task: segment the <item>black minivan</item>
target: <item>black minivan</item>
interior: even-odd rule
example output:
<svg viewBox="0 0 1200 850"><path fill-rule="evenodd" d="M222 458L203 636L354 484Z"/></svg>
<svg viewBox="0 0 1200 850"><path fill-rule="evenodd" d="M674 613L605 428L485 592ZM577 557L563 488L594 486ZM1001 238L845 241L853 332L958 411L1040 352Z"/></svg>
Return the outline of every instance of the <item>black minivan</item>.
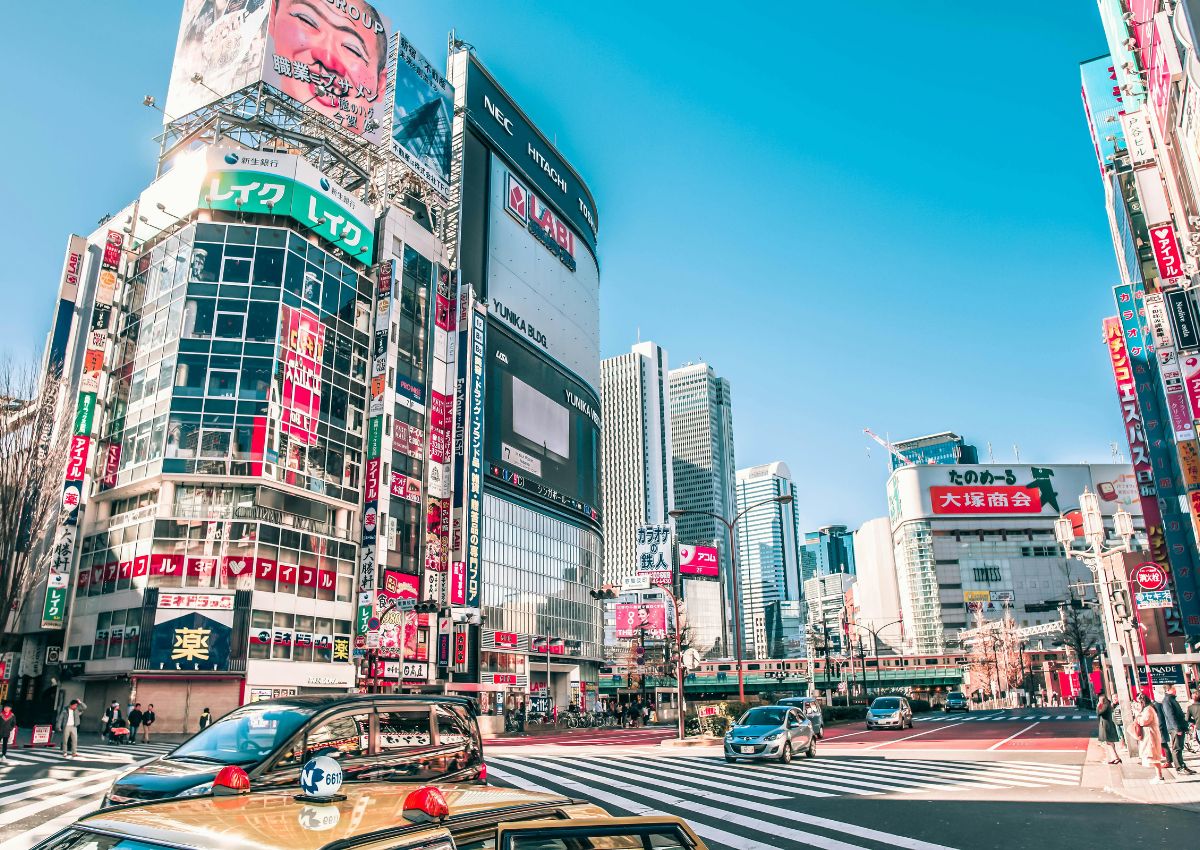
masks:
<svg viewBox="0 0 1200 850"><path fill-rule="evenodd" d="M301 695L251 703L230 712L168 754L119 777L105 797L104 805L207 794L219 769L231 764L246 770L254 789L298 785L300 768L311 758L327 755L340 761L346 781L441 782L469 782L485 780L482 744L474 702L468 698L431 695Z"/></svg>

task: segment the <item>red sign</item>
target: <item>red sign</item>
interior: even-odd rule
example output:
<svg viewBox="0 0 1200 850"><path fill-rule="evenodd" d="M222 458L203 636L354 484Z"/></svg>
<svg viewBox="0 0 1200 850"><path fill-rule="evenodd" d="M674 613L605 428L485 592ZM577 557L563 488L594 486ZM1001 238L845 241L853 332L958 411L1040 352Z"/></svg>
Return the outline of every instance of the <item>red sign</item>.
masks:
<svg viewBox="0 0 1200 850"><path fill-rule="evenodd" d="M1020 486L979 485L975 486L930 486L930 497L934 514L1038 514L1042 512L1041 495L1039 489Z"/></svg>
<svg viewBox="0 0 1200 850"><path fill-rule="evenodd" d="M494 644L496 648L515 648L518 643L518 636L516 633L502 632L496 631L493 635Z"/></svg>
<svg viewBox="0 0 1200 850"><path fill-rule="evenodd" d="M1155 262L1161 278L1165 281L1169 281L1184 274L1180 250L1173 226L1168 223L1150 228L1150 233Z"/></svg>
<svg viewBox="0 0 1200 850"><path fill-rule="evenodd" d="M679 570L681 574L708 577L717 577L719 573L718 552L717 548L709 546L697 546L679 545Z"/></svg>
<svg viewBox="0 0 1200 850"><path fill-rule="evenodd" d="M419 460L424 460L424 435L420 428L397 421L393 423L392 449L396 451Z"/></svg>
<svg viewBox="0 0 1200 850"><path fill-rule="evenodd" d="M1145 562L1136 566L1133 576L1134 580L1143 590L1152 591L1160 590L1167 587L1167 576L1164 570L1153 562Z"/></svg>
<svg viewBox="0 0 1200 850"><path fill-rule="evenodd" d="M282 403L284 432L304 446L316 443L320 410L322 361L325 341L325 327L314 314L308 311L285 307L282 318L283 330L283 364Z"/></svg>
<svg viewBox="0 0 1200 850"><path fill-rule="evenodd" d="M107 232L106 243L104 248L102 264L106 267L115 270L119 269L124 241L124 236L119 232L111 230Z"/></svg>
<svg viewBox="0 0 1200 850"><path fill-rule="evenodd" d="M517 682L517 677L513 674L493 674L493 684L510 684L515 685Z"/></svg>
<svg viewBox="0 0 1200 850"><path fill-rule="evenodd" d="M121 446L118 442L108 445L106 454L104 478L104 486L109 487L115 486L117 482L117 475L119 468L121 453Z"/></svg>
<svg viewBox="0 0 1200 850"><path fill-rule="evenodd" d="M366 462L366 477L365 502L373 502L378 500L380 469L380 458L368 458Z"/></svg>
<svg viewBox="0 0 1200 850"><path fill-rule="evenodd" d="M414 477L409 477L394 471L391 474L389 489L391 495L413 502L421 502L420 482Z"/></svg>
<svg viewBox="0 0 1200 850"><path fill-rule="evenodd" d="M450 439L453 410L453 397L433 390L430 394L430 428L428 454L430 463L445 463L449 460L450 448Z"/></svg>
<svg viewBox="0 0 1200 850"><path fill-rule="evenodd" d="M65 481L82 481L85 475L91 438L83 435L73 435L71 440L69 452Z"/></svg>
<svg viewBox="0 0 1200 850"><path fill-rule="evenodd" d="M451 605L464 605L466 596L466 564L462 561L456 561L451 563L450 576L450 588L449 592Z"/></svg>
<svg viewBox="0 0 1200 850"><path fill-rule="evenodd" d="M643 604L625 603L616 605L616 638L627 639L636 637L641 630L647 638L661 639L666 637L666 608L664 602L652 602Z"/></svg>
<svg viewBox="0 0 1200 850"><path fill-rule="evenodd" d="M414 599L419 597L419 578L415 575L404 573L391 569L385 570L383 583L380 589L380 594L390 599Z"/></svg>

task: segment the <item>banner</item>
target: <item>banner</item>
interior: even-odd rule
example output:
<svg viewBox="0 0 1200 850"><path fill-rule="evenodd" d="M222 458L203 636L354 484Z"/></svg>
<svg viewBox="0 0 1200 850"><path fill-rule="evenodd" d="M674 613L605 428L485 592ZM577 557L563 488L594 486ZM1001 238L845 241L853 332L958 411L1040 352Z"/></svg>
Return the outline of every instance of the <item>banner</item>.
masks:
<svg viewBox="0 0 1200 850"><path fill-rule="evenodd" d="M316 443L320 415L322 366L325 341L325 327L311 311L285 306L281 310L281 347L283 362L281 401L283 415L282 430L301 445L312 445Z"/></svg>
<svg viewBox="0 0 1200 850"><path fill-rule="evenodd" d="M622 603L615 605L616 635L617 639L630 639L642 634L649 639L664 639L666 635L666 605L662 602L651 602L642 604Z"/></svg>
<svg viewBox="0 0 1200 850"><path fill-rule="evenodd" d="M392 120L392 152L444 199L449 199L450 183L451 133L454 93L449 81L400 33L396 38L395 58L392 66L394 90Z"/></svg>
<svg viewBox="0 0 1200 850"><path fill-rule="evenodd" d="M681 575L708 577L714 578L719 576L718 548L711 546L698 546L679 545L679 571Z"/></svg>

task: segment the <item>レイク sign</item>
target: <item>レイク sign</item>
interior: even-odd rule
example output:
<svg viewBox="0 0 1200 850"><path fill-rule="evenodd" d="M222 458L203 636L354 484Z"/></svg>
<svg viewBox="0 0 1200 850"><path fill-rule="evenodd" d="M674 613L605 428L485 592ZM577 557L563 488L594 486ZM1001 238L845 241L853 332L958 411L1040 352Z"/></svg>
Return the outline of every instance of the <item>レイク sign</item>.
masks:
<svg viewBox="0 0 1200 850"><path fill-rule="evenodd" d="M933 514L986 514L999 513L1022 514L1037 514L1042 512L1041 492L1035 488L1020 486L1007 486L982 485L978 486L930 486L930 495Z"/></svg>

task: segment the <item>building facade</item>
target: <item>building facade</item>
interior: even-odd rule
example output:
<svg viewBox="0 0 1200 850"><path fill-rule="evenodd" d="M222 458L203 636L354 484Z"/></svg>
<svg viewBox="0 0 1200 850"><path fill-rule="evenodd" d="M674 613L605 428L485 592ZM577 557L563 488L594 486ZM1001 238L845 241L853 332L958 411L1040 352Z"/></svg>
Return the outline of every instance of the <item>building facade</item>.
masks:
<svg viewBox="0 0 1200 850"><path fill-rule="evenodd" d="M736 511L735 470L731 391L728 380L719 377L709 364L686 364L670 371L670 419L675 510L683 511L704 511L731 519ZM697 647L703 653L731 656L729 600L733 597L733 575L728 533L725 525L713 518L693 513L676 518L676 533L680 544L713 544L719 551L722 581L718 583L694 582L685 587L686 601Z"/></svg>
<svg viewBox="0 0 1200 850"><path fill-rule="evenodd" d="M976 446L968 445L962 437L952 432L941 433L899 441L892 443L892 449L914 464L975 464L979 462ZM904 464L893 454L890 458L892 471Z"/></svg>
<svg viewBox="0 0 1200 850"><path fill-rule="evenodd" d="M743 628L745 628L747 657L760 658L770 657L771 646L767 626L769 609L780 617L779 630L783 633L781 602L798 602L801 592L797 539L799 531L795 508L795 487L787 465L782 462L773 463L740 470L736 473L736 511L743 515L736 530ZM791 497L792 501L783 504L771 501L782 497Z"/></svg>
<svg viewBox="0 0 1200 850"><path fill-rule="evenodd" d="M960 631L977 626L979 618L998 619L1008 612L1019 627L1034 626L1059 620L1059 603L1071 599L1071 585L1091 582L1091 574L1078 560L1065 558L1054 534L1054 521L1075 508L1085 488L1099 495L1108 527L1119 507L1131 513L1141 536L1144 528L1135 474L1128 465L1057 465L1044 467L1012 465L902 467L894 472L888 482L891 530L901 617L905 627L905 647L910 653L934 653L961 647Z"/></svg>
<svg viewBox="0 0 1200 850"><path fill-rule="evenodd" d="M845 525L829 525L810 532L806 532L800 550L801 580L806 581L812 578L838 573L854 574L855 570L853 534Z"/></svg>
<svg viewBox="0 0 1200 850"><path fill-rule="evenodd" d="M668 524L670 510L674 508L668 368L667 352L652 342L640 342L630 352L601 361L601 408L605 426L601 438L602 500L605 541L603 578L605 583L620 584L623 579L633 574L636 564L636 537L639 526Z"/></svg>
<svg viewBox="0 0 1200 850"><path fill-rule="evenodd" d="M899 653L903 651L905 630L901 609L891 525L888 516L866 521L853 535L854 557L858 581L855 586L853 622L869 634L868 648L877 646L880 653Z"/></svg>

